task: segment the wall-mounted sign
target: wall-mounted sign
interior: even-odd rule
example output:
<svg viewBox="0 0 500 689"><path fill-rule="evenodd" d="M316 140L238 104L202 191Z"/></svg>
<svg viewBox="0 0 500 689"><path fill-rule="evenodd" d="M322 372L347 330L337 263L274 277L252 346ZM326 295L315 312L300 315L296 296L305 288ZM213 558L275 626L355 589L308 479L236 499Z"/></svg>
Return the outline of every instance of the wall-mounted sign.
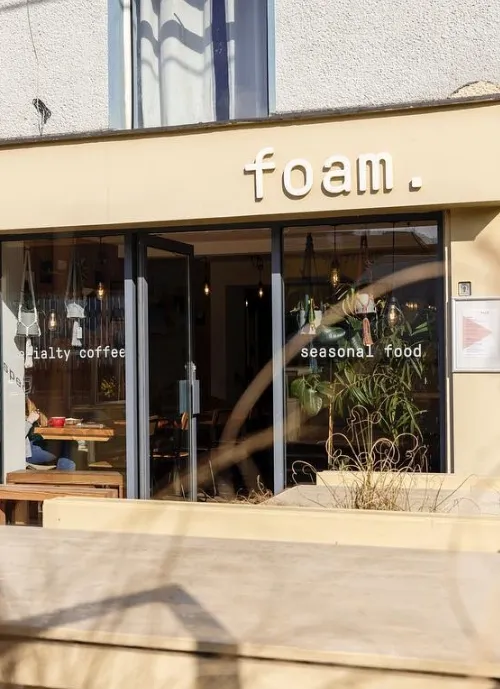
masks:
<svg viewBox="0 0 500 689"><path fill-rule="evenodd" d="M350 194L354 189L358 194L383 192L388 194L394 187L394 172L392 156L386 152L360 154L354 161L341 154L331 155L325 159L320 170L315 170L310 161L304 158L294 158L285 163L281 172L282 186L285 195L293 199L302 198L308 195L316 183L320 185L322 191L325 195L334 197L340 195ZM254 176L254 196L257 201L264 199L265 175L276 171L275 152L274 147L267 147L260 150L253 161L244 165L244 172ZM415 176L408 181L410 191L418 191L423 185L421 177Z"/></svg>
<svg viewBox="0 0 500 689"><path fill-rule="evenodd" d="M458 283L458 296L461 297L470 297L471 295L471 282L469 281L463 281Z"/></svg>
<svg viewBox="0 0 500 689"><path fill-rule="evenodd" d="M453 372L500 372L500 297L458 298L453 300Z"/></svg>

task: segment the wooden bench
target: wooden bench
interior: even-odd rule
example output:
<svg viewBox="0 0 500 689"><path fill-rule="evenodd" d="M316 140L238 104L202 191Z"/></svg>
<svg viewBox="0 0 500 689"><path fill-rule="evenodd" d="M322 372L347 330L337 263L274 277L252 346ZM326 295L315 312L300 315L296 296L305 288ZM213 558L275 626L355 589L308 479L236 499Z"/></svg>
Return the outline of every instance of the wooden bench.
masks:
<svg viewBox="0 0 500 689"><path fill-rule="evenodd" d="M125 492L124 476L120 472L114 471L67 471L51 470L47 471L33 470L21 470L19 471L9 472L6 477L6 483L21 485L34 484L48 486L84 486L96 488L113 488L117 490L119 498L124 498Z"/></svg>
<svg viewBox="0 0 500 689"><path fill-rule="evenodd" d="M85 497L115 498L119 496L117 488L96 488L89 486L54 486L33 484L29 485L0 484L0 525L5 525L8 520L8 512L12 512L11 523L19 525L26 525L30 523L29 512L29 503L42 503L46 500L52 498L71 495Z"/></svg>
<svg viewBox="0 0 500 689"><path fill-rule="evenodd" d="M117 459L119 460L100 460L92 463L87 466L93 471L104 471L115 470L121 472L126 471L126 461Z"/></svg>

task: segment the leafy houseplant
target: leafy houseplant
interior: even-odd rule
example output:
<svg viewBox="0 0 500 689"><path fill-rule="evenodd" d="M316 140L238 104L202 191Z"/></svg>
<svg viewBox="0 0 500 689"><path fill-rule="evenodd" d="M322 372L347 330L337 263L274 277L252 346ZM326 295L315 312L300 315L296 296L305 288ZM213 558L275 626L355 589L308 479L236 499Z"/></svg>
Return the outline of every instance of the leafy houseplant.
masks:
<svg viewBox="0 0 500 689"><path fill-rule="evenodd" d="M297 379L292 382L290 391L292 396L297 398L304 414L309 417L316 416L324 407L329 409L329 437L333 432L333 414L346 418L353 407L361 405L371 412L376 412L378 431L393 440L406 433L413 433L421 437L420 419L425 410L420 409L414 398L414 391L425 386L432 350L432 337L433 325L431 312L425 312L411 324L405 319L395 327L387 326L383 317L385 301L381 299L377 305L377 312L371 323L374 345L366 350L366 355L361 358L333 359L327 376L325 367L316 372ZM336 327L318 331L317 335L318 347L325 346L324 342L335 343L337 348L363 348L361 335L362 325L360 319L347 314L345 320ZM391 351L421 345L422 357L388 356L386 348L391 345Z"/></svg>
<svg viewBox="0 0 500 689"><path fill-rule="evenodd" d="M117 391L118 387L116 377L112 376L108 378L104 378L101 382L100 391L103 397L109 400L117 397Z"/></svg>

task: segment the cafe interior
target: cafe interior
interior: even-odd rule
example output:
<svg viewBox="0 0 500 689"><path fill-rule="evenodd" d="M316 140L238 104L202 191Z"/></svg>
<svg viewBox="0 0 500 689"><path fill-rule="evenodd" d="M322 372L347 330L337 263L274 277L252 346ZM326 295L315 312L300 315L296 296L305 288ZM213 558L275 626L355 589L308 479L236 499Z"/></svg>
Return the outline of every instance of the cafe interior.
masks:
<svg viewBox="0 0 500 689"><path fill-rule="evenodd" d="M199 391L199 412L196 416L197 464L208 468L197 487L198 499L226 499L273 490L273 444L222 470L211 462L224 437L223 430L238 400L272 356L271 233L267 228L223 229L158 233L157 238L181 242L193 250L189 300L186 290L185 260L175 254L152 250L147 255L148 294L149 410L149 449L151 497L159 499L185 499L189 449L189 420L179 404L179 381L185 376L188 309L191 303L191 334ZM125 238L118 234L3 242L2 267L4 310L2 341L4 355L3 452L24 458L24 426L28 403L42 413L36 429L49 451L58 456L61 440L70 440L71 459L79 470L127 469L126 375ZM399 268L435 258L439 249L436 224L400 222L292 227L283 229L283 328L286 341L301 331L300 313L313 298L316 310L324 311L338 298L338 283L355 287L391 274ZM325 408L313 417L304 412L302 402L294 392L293 382L336 365L296 355L284 369L285 410L300 420L291 433L284 433L287 484L311 479L295 470L297 462L308 462L317 470L329 467L328 440L331 422ZM433 467L440 466L440 401L437 370L439 356L435 348L426 384L415 390L423 415L422 431ZM407 320L440 308L440 285L432 280L395 293L400 314ZM271 383L241 423L240 438L273 426L273 389ZM349 410L335 418L336 430L344 430ZM12 369L23 385L8 387ZM38 327L28 332L35 305Z"/></svg>

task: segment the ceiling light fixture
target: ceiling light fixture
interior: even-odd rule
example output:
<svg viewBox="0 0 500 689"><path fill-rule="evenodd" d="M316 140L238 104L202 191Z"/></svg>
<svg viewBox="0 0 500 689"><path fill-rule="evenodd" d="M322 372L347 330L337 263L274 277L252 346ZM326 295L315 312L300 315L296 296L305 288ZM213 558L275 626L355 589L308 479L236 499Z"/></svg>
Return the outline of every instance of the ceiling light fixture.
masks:
<svg viewBox="0 0 500 689"><path fill-rule="evenodd" d="M392 290L391 295L387 303L385 317L387 325L392 329L398 326L402 322L403 316L397 300ZM395 228L393 225L392 242L392 275L393 287L394 285L395 261Z"/></svg>
<svg viewBox="0 0 500 689"><path fill-rule="evenodd" d="M207 256L205 259L205 278L203 291L204 291L205 296L209 297L211 293L210 278L210 266Z"/></svg>
<svg viewBox="0 0 500 689"><path fill-rule="evenodd" d="M101 301L104 299L106 291L104 286L102 268L104 265L104 260L102 250L102 236L99 239L99 262L100 270L98 274L98 283L96 293L97 299Z"/></svg>

